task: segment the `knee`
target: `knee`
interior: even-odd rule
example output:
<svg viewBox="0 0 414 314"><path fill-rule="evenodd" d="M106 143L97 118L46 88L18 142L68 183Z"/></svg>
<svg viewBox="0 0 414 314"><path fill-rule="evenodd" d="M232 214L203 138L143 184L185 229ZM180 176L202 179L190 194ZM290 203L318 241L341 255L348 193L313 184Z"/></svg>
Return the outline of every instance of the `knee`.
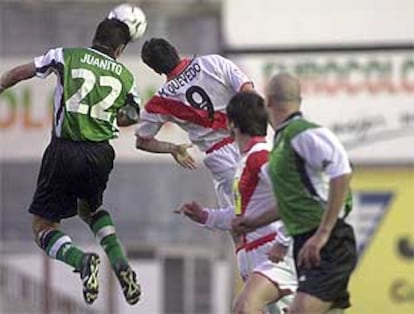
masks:
<svg viewBox="0 0 414 314"><path fill-rule="evenodd" d="M51 221L41 217L37 216L33 216L32 223L32 229L35 240L38 241L41 233L45 231L45 230L58 228L59 224L59 223Z"/></svg>
<svg viewBox="0 0 414 314"><path fill-rule="evenodd" d="M93 214L87 202L83 200L79 200L78 203L78 214L79 218L89 225L92 221L93 217ZM100 208L97 209L97 210L98 211Z"/></svg>
<svg viewBox="0 0 414 314"><path fill-rule="evenodd" d="M91 224L90 223L92 219L92 216L90 212L81 210L78 210L78 214L79 218L87 224Z"/></svg>

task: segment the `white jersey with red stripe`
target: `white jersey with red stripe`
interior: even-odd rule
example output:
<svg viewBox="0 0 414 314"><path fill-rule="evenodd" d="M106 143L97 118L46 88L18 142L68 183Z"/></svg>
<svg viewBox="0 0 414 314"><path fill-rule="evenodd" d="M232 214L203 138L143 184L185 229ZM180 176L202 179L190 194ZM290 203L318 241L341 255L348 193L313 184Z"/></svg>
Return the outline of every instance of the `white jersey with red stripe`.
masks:
<svg viewBox="0 0 414 314"><path fill-rule="evenodd" d="M204 209L208 214L207 219L204 226L211 229L230 230L232 220L238 215L254 217L276 206L276 204L267 170L269 147L262 136L251 139L243 152L237 168L234 183L234 205L225 208L215 209ZM245 234L242 245L237 248L237 260L241 277L246 280L251 273L258 273L277 285L280 289L295 292L297 285L297 278L292 253L292 239L286 235L282 221L277 221ZM275 264L269 260L267 254L276 242L288 247L288 253L282 262ZM292 300L291 293L277 304L284 308Z"/></svg>
<svg viewBox="0 0 414 314"><path fill-rule="evenodd" d="M258 216L264 212L276 206L276 204L267 170L269 147L264 138L253 138L243 153L237 167L234 182L233 194L234 206L214 210L210 209L206 209L209 213L206 226L213 229L230 230L232 219L239 215L247 216L251 217ZM245 235L244 240L244 244L255 241L270 234L276 234L281 243L289 244L290 239L284 231L283 225L281 221L277 221L268 225L259 228Z"/></svg>
<svg viewBox="0 0 414 314"><path fill-rule="evenodd" d="M245 74L231 61L218 55L207 55L193 58L192 60L184 59L170 76L165 84L158 90L157 94L148 101L141 113L140 121L135 134L142 138L151 138L155 136L165 122L173 122L187 132L191 142L204 152L225 138L229 137L229 132L227 128L227 120L225 109L231 97L241 89L244 84L251 82Z"/></svg>

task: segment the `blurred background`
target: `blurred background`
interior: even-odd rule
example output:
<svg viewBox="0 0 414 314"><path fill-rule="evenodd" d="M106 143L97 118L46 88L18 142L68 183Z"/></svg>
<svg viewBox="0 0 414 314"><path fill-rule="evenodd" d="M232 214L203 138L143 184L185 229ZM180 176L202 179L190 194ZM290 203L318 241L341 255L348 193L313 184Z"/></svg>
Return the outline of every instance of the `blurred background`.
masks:
<svg viewBox="0 0 414 314"><path fill-rule="evenodd" d="M256 0L147 0L130 2L138 5L145 11L149 24L144 38L129 45L121 59L135 75L142 98L147 100L164 80L140 63L140 48L145 39L154 36L167 38L185 55L220 53L235 61L254 81L260 93L270 76L282 70L300 77L303 88L303 110L306 116L331 128L345 144L354 166L353 184L355 207L350 219L356 229L360 261L351 281L352 307L347 313L362 314L414 314L414 96L414 29L412 25L414 6L413 0L325 0L303 1ZM229 314L231 301L239 286L232 245L226 234L205 230L172 213L183 201L197 200L208 207L215 207L216 203L211 177L202 164L202 155L194 150L199 162L199 169L190 172L179 168L169 156L150 155L134 149L134 127L124 129L121 138L112 142L118 155L105 197L105 206L113 214L119 235L137 271L144 289L143 301L133 307L127 306L107 264L103 264L101 296L93 306L87 308L82 299L79 278L62 264L45 258L32 240L30 215L26 212L34 191L42 153L50 138L50 110L55 79L46 80L33 80L21 84L0 95L0 313L80 313ZM89 46L97 25L119 1L79 0L0 0L0 73L17 64L29 62L53 47ZM85 224L73 217L63 223L65 231L82 247L102 253ZM166 125L159 137L179 143L187 141L186 135L172 125Z"/></svg>

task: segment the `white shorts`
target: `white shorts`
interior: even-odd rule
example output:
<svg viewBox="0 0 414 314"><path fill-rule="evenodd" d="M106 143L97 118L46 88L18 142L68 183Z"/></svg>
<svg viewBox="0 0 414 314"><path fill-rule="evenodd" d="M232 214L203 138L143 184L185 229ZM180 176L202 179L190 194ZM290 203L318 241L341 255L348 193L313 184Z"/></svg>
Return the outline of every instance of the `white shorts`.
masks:
<svg viewBox="0 0 414 314"><path fill-rule="evenodd" d="M213 180L216 193L218 199L219 207L224 208L233 205L233 196L232 194L233 182L240 155L239 151L235 143L233 142L222 147L210 153L206 154L204 161L205 166L209 169L213 177Z"/></svg>
<svg viewBox="0 0 414 314"><path fill-rule="evenodd" d="M285 313L292 302L293 302L294 294L297 288L297 278L295 266L293 258L293 249L291 244L284 260L278 263L274 263L269 260L267 254L275 243L275 239L262 245L255 249L247 251L243 248L237 252L237 258L240 274L244 281L246 281L250 273L258 273L273 283L280 289L286 289L291 291L292 293L283 297L277 302L272 304L267 307L268 313Z"/></svg>
<svg viewBox="0 0 414 314"><path fill-rule="evenodd" d="M246 281L250 273L259 273L275 284L281 289L288 289L295 293L297 286L297 278L292 251L292 247L290 247L288 253L284 259L284 260L278 263L274 263L268 259L267 253L269 252L276 240L273 240L262 245L257 248L247 252L245 249L240 249L237 253L237 258L240 275Z"/></svg>

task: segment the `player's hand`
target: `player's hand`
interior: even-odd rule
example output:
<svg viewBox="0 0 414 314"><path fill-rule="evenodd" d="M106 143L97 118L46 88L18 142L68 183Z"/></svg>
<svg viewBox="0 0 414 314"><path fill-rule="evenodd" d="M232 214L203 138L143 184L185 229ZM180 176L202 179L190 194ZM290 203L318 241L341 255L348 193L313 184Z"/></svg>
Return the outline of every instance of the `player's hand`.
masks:
<svg viewBox="0 0 414 314"><path fill-rule="evenodd" d="M275 263L278 263L282 261L285 257L287 253L288 249L289 248L285 246L278 242L276 242L271 249L267 254L269 259L270 260Z"/></svg>
<svg viewBox="0 0 414 314"><path fill-rule="evenodd" d="M327 242L329 238L329 234L325 232L317 232L307 240L299 252L298 257L298 266L304 266L308 268L316 267L320 265L320 252Z"/></svg>
<svg viewBox="0 0 414 314"><path fill-rule="evenodd" d="M232 231L236 234L240 235L241 234L245 234L253 231L256 229L253 224L253 223L249 218L241 216L238 216L233 219L231 224L232 228Z"/></svg>
<svg viewBox="0 0 414 314"><path fill-rule="evenodd" d="M171 153L177 163L184 168L192 170L197 168L197 165L195 161L192 156L188 153L187 149L193 146L190 144L182 144L180 145L176 145L175 149L174 149Z"/></svg>
<svg viewBox="0 0 414 314"><path fill-rule="evenodd" d="M202 209L202 208L198 203L193 201L193 202L184 204L178 209L173 211L175 212L173 213L185 215L186 216L192 220L198 223L203 224L207 221L208 215L208 213Z"/></svg>

